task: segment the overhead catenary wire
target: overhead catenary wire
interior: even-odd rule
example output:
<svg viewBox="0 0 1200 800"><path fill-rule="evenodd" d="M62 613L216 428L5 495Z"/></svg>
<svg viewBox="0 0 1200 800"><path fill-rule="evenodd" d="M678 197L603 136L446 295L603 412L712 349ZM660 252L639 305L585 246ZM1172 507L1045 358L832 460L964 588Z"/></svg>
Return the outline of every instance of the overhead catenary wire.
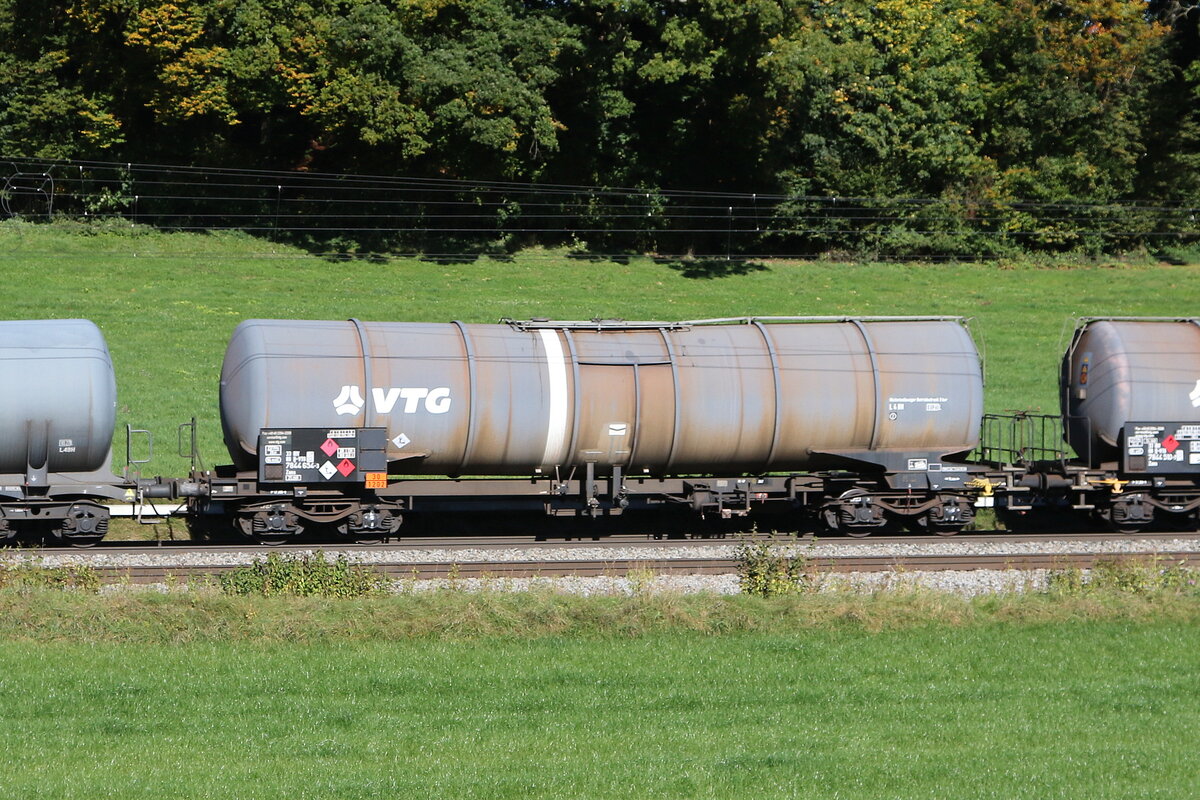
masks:
<svg viewBox="0 0 1200 800"><path fill-rule="evenodd" d="M536 194L584 193L591 196L614 195L645 196L648 187L630 187L489 181L352 174L331 174L174 165L133 164L124 162L66 161L0 156L0 164L10 164L16 169L21 166L47 171L63 171L59 179L69 179L68 168L103 170L126 170L130 175L159 172L177 177L158 182L174 185L214 185L211 176L245 176L257 178L255 182L231 185L274 189L281 178L298 188L306 188L302 181L313 181L313 188L328 188L329 184L341 185L358 193L373 184L381 191L394 191L397 186L414 189L452 191L520 191ZM943 201L939 198L902 196L888 197L820 195L794 195L758 192L721 192L686 189L655 189L648 190L666 197L690 197L720 199L743 199L752 207L757 201L782 200L824 202L837 204L876 203L882 202L915 205L932 205ZM1105 204L1101 203L1032 201L1019 199L1007 203L1016 208L1110 208L1118 210L1200 211L1187 205L1149 205L1142 203ZM198 173L204 180L184 181L177 176ZM137 182L156 183L142 176Z"/></svg>
<svg viewBox="0 0 1200 800"><path fill-rule="evenodd" d="M572 245L591 256L668 255L722 258L812 258L830 252L878 259L915 256L925 260L977 260L995 255L1005 247L1059 249L1091 241L1095 248L1194 243L1200 234L1195 209L1185 205L1049 202L1024 200L973 202L923 197L831 197L634 187L614 187L351 174L345 175L195 166L0 158L0 198L7 215L32 219L68 216L114 218L167 231L239 231L275 242L302 242L307 253L373 252L386 256L416 255L432 259L484 253L506 236L555 245ZM52 189L34 179L47 175Z"/></svg>
<svg viewBox="0 0 1200 800"><path fill-rule="evenodd" d="M141 199L227 201L277 199L281 202L302 203L335 202L348 205L365 204L408 204L430 202L428 198L413 200L396 197L396 186L377 186L375 190L389 195L381 198L362 197L371 187L345 187L354 191L355 197L338 198L330 194L328 185L309 187L272 183L268 185L215 183L209 180L186 180L176 177L168 181L148 181L144 178L136 180L140 191L111 197L127 200L135 196ZM856 217L836 210L860 206L924 207L936 204L939 200L932 198L885 198L764 195L755 193L746 195L712 194L708 197L724 200L734 198L746 201L744 205L732 205L734 209L745 208L748 217L759 218L762 214L757 202L770 199L779 202L818 204L839 216ZM1193 214L1195 210L1185 206L1168 206L1061 203L1013 201L1003 205L1014 210L1035 210L1068 209L1106 212L1113 214L1136 212L1176 215ZM256 198L233 195L207 195L199 193L150 193L153 186L169 186L175 188L195 188L220 187L257 189L260 193ZM639 202L634 206L644 213L645 189L612 190L601 187L582 187L571 190L572 198L582 191L588 198L607 196L629 197ZM496 190L483 188L471 181L459 181L434 191L459 194L466 193L480 195ZM564 190L537 184L510 185L522 194L535 197L563 195ZM443 203L483 206L502 206L516 201L511 199L494 201L477 198L473 200L438 200ZM703 194L689 191L654 190L654 196L664 200L681 197L699 197ZM282 194L284 188L294 191L310 188L324 189L326 194L314 197L290 197ZM719 206L675 205L675 209L711 209L714 216L729 205L723 201ZM586 200L565 203L567 207L586 205ZM94 185L106 182L93 176L87 180ZM533 203L538 206L560 207L560 203ZM269 173L274 177L287 177L288 173ZM895 216L879 215L877 219L889 219ZM418 191L412 187L401 191Z"/></svg>

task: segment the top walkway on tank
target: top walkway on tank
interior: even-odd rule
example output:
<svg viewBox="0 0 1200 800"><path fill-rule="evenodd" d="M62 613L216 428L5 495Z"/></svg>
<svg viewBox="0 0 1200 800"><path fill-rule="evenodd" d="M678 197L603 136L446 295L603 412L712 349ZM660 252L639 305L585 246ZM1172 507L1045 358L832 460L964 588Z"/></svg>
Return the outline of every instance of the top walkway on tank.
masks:
<svg viewBox="0 0 1200 800"><path fill-rule="evenodd" d="M1200 324L1200 317L1186 316L1083 316L1074 319L1077 325L1095 322L1191 322Z"/></svg>
<svg viewBox="0 0 1200 800"><path fill-rule="evenodd" d="M961 316L747 316L670 322L662 321L628 321L620 319L564 320L553 320L546 318L533 318L529 320L517 320L505 317L500 319L498 323L508 325L518 330L551 329L623 330L638 329L664 329L679 330L697 326L720 325L751 325L761 323L784 323L801 324L805 323L872 322L916 322L921 321L962 322L970 318Z"/></svg>

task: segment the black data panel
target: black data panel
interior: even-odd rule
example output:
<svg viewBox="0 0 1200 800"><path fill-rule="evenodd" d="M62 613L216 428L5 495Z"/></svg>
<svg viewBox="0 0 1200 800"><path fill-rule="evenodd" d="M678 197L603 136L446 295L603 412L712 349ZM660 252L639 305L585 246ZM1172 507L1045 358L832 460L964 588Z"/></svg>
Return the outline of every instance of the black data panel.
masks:
<svg viewBox="0 0 1200 800"><path fill-rule="evenodd" d="M1129 422L1123 428L1122 468L1126 473L1168 474L1200 474L1200 423L1155 423Z"/></svg>
<svg viewBox="0 0 1200 800"><path fill-rule="evenodd" d="M387 442L384 428L292 428L288 429L261 429L258 441L260 482L317 485L325 483L367 483L370 487L386 477L387 465L385 448Z"/></svg>

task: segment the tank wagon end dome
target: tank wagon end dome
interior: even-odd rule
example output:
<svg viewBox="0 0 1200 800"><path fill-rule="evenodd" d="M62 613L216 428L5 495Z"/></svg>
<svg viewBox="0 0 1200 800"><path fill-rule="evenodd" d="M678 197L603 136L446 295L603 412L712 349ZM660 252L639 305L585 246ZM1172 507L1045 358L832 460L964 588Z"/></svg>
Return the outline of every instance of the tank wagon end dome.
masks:
<svg viewBox="0 0 1200 800"><path fill-rule="evenodd" d="M1200 318L1120 318L1081 319L1063 359L1060 387L1062 410L1067 419L1066 439L1083 459L1097 463L1115 458L1125 424L1138 421L1200 422Z"/></svg>
<svg viewBox="0 0 1200 800"><path fill-rule="evenodd" d="M116 415L116 382L112 362L103 334L93 321L82 319L0 321L0 364L8 375L17 377L0 382L0 473L24 473L30 467L65 473L89 473L108 469Z"/></svg>

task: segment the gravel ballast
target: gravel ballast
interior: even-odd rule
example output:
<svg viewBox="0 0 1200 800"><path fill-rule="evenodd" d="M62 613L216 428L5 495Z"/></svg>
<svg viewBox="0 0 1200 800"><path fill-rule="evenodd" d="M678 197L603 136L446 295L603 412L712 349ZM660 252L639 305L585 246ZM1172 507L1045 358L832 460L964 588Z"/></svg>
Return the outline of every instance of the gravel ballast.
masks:
<svg viewBox="0 0 1200 800"><path fill-rule="evenodd" d="M781 542L774 547L778 554L811 558L902 558L938 556L1108 555L1200 552L1200 538L1182 537L1170 539L1050 539L1038 541L974 541L964 538L951 541L897 542ZM366 549L342 550L335 548L291 548L274 551L291 558L322 553L331 558L343 554L350 562L366 564L473 563L512 563L550 561L643 561L673 559L734 559L741 546L739 542L697 545L562 547L553 546L489 548L406 548L383 546ZM23 563L52 567L84 564L104 568L171 566L238 566L264 558L264 552L238 549L194 550L179 547L161 548L148 547L139 551L109 553L99 550L64 553L44 553L32 548L0 551L0 563Z"/></svg>
<svg viewBox="0 0 1200 800"><path fill-rule="evenodd" d="M550 590L587 596L603 595L630 596L637 594L700 594L735 595L740 593L739 578L736 574L679 576L661 575L644 579L621 577L561 577L477 579L460 579L452 582L446 579L412 580L397 582L395 587L398 592L434 591L454 588L463 591L509 591ZM812 588L816 591L869 593L887 590L921 590L941 592L965 597L1046 590L1049 570L1012 570L1000 570L876 572L823 573Z"/></svg>
<svg viewBox="0 0 1200 800"><path fill-rule="evenodd" d="M1200 552L1200 538L1183 537L1171 539L1049 539L1037 541L973 541L965 538L951 541L891 542L800 542L775 545L775 553L812 558L908 558L926 556L1116 555ZM627 561L673 559L734 559L741 544L732 542L716 544L624 547L556 547L552 546L485 548L472 547L446 548L383 547L345 551L334 549L289 549L278 552L291 558L322 553L329 559L343 554L350 562L365 564L443 563L447 564L596 561ZM392 582L396 592L420 592L451 588L466 591L522 591L538 589L585 595L631 595L639 593L705 593L728 595L739 593L738 575L659 575L650 572L633 576L426 579L408 578ZM1049 571L1044 569L900 570L878 572L819 573L814 590L872 592L887 589L921 589L965 596L1045 590ZM0 562L51 567L81 565L103 568L144 567L221 567L243 565L264 557L262 552L241 549L203 550L149 548L135 552L44 553L37 550L11 550L0 553Z"/></svg>

